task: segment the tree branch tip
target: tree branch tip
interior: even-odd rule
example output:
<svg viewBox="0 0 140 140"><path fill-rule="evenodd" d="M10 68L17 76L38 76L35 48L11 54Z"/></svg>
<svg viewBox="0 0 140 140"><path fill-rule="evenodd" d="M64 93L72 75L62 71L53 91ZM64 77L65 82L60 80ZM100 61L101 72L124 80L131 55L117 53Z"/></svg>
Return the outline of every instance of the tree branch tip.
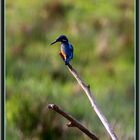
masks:
<svg viewBox="0 0 140 140"><path fill-rule="evenodd" d="M48 109L52 109L54 105L55 104L48 104Z"/></svg>
<svg viewBox="0 0 140 140"><path fill-rule="evenodd" d="M72 122L68 122L70 123L67 123L68 128L69 127L73 127L74 126Z"/></svg>
<svg viewBox="0 0 140 140"><path fill-rule="evenodd" d="M50 109L57 110L58 108L58 106L54 104L48 104L48 109Z"/></svg>

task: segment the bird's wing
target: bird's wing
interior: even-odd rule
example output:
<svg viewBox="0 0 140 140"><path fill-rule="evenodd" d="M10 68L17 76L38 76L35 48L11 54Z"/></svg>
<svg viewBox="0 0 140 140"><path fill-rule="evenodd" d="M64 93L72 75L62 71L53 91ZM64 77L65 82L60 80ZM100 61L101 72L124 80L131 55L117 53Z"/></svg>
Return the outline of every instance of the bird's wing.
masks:
<svg viewBox="0 0 140 140"><path fill-rule="evenodd" d="M72 45L70 43L70 49L73 53L74 50Z"/></svg>
<svg viewBox="0 0 140 140"><path fill-rule="evenodd" d="M72 45L70 44L71 56L72 59L73 57L73 52L74 50Z"/></svg>

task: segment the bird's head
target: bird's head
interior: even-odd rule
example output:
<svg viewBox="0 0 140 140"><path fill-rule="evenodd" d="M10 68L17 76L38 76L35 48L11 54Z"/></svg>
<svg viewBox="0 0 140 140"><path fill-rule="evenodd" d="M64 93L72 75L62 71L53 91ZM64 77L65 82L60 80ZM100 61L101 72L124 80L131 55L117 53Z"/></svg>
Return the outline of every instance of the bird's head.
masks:
<svg viewBox="0 0 140 140"><path fill-rule="evenodd" d="M51 45L52 45L58 42L64 43L68 43L68 38L64 35L60 35L55 41L50 44Z"/></svg>

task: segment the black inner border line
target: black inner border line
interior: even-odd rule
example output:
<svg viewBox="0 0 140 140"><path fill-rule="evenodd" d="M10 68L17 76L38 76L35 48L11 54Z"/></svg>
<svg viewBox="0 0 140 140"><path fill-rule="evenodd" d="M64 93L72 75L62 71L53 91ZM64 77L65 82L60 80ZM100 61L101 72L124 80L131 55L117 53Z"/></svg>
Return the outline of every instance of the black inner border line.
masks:
<svg viewBox="0 0 140 140"><path fill-rule="evenodd" d="M4 113L5 115L4 108L4 102L5 104L4 99L4 93L5 95L4 90L4 86L5 88L4 81L4 74L5 76L4 69L5 71L4 66L5 68L4 61L4 46L5 48L4 39L5 39L4 36L5 35L4 30L5 32L4 27L5 27L4 22L4 9L5 3L4 5L4 0L1 0L1 140L4 140L4 133L5 135L4 129L5 131L4 127L5 121L4 117L5 119Z"/></svg>
<svg viewBox="0 0 140 140"><path fill-rule="evenodd" d="M135 65L136 64L135 68L136 68L135 78L136 86L135 85L136 89L136 94L135 99L136 97L135 102L136 100L135 106L136 104L136 110L135 108L136 112L135 114L136 116L135 120L136 130L135 128L136 132L136 139L139 139L139 0L136 0L135 5L135 10L136 8L135 13L135 27L136 39L133 39L136 41L135 48L136 46L135 52L136 50L135 55L136 55L135 59L136 57L136 61Z"/></svg>

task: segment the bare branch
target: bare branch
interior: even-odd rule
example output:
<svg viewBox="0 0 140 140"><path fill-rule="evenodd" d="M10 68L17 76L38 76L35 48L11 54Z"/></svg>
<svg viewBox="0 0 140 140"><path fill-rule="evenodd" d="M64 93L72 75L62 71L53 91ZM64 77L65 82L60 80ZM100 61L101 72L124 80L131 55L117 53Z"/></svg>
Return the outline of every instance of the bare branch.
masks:
<svg viewBox="0 0 140 140"><path fill-rule="evenodd" d="M109 123L106 118L103 114L100 109L97 105L96 101L92 93L91 94L90 85L86 85L80 77L76 70L69 64L68 63L67 67L71 73L75 78L86 94L91 104L91 105L95 112L98 116L101 121L109 134L111 136L112 140L118 140L117 136L115 134L113 129Z"/></svg>
<svg viewBox="0 0 140 140"><path fill-rule="evenodd" d="M54 104L49 104L48 107L50 109L57 112L58 113L70 121L67 125L69 127L77 127L79 129L89 137L93 140L100 140L98 138L85 127L81 124L74 118L67 113L65 112L56 105Z"/></svg>

